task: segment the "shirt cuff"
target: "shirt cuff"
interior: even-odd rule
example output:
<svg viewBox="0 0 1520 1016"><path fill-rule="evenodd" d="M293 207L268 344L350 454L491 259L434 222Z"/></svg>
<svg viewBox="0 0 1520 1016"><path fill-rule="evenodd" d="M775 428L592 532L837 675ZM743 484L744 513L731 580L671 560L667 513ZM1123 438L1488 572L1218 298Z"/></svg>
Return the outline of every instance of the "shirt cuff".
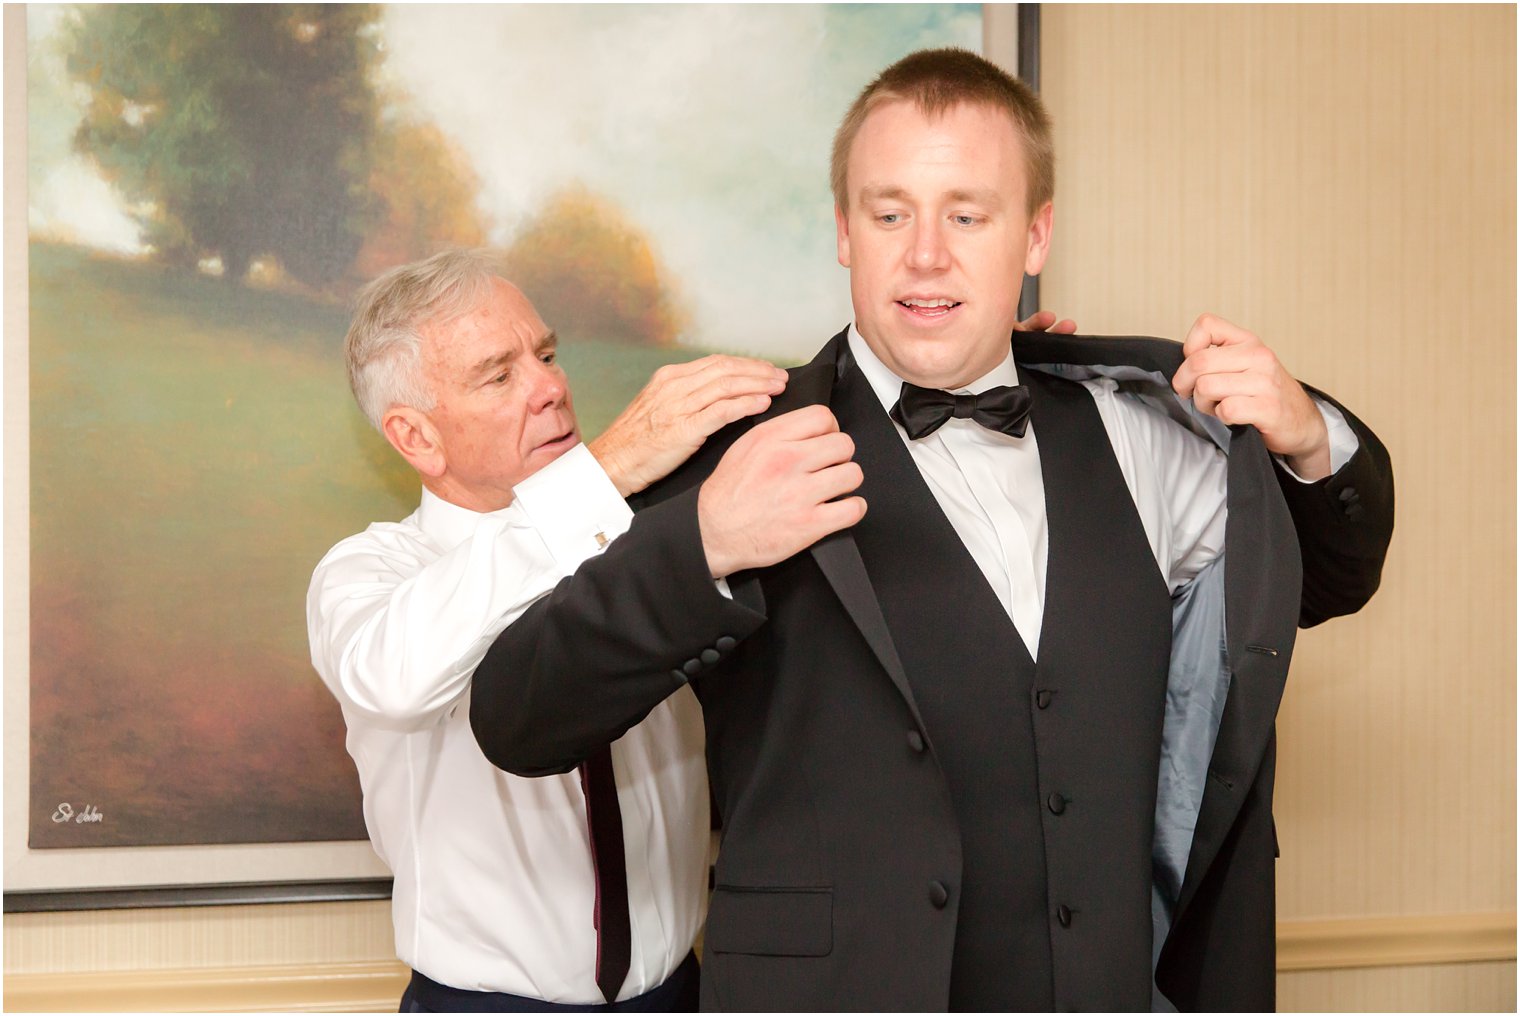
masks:
<svg viewBox="0 0 1520 1016"><path fill-rule="evenodd" d="M630 527L632 512L596 459L582 442L513 487L515 500L566 576L570 574L584 561L595 556Z"/></svg>
<svg viewBox="0 0 1520 1016"><path fill-rule="evenodd" d="M1332 475L1340 471L1350 460L1361 446L1359 440L1339 409L1310 394L1325 423L1329 436ZM1300 483L1316 482L1304 478L1291 468L1283 456L1275 455L1273 457L1281 468Z"/></svg>

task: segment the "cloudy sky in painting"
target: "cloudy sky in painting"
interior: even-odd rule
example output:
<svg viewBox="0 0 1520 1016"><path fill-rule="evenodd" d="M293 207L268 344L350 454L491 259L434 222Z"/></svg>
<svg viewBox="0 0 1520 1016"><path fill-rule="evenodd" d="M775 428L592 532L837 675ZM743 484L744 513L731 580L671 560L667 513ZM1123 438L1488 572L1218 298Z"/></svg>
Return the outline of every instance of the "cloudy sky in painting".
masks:
<svg viewBox="0 0 1520 1016"><path fill-rule="evenodd" d="M496 242L505 243L557 191L576 180L615 202L651 239L692 319L688 343L788 357L807 356L850 318L847 275L836 263L827 164L832 130L856 92L883 66L916 47L951 44L980 48L980 14L978 5L544 6L399 6L388 9L383 26L385 87L406 114L434 122L466 152L483 182L480 204ZM131 252L137 248L135 227L89 164L69 153L69 109L80 102L46 46L57 12L32 5L31 227L35 233Z"/></svg>

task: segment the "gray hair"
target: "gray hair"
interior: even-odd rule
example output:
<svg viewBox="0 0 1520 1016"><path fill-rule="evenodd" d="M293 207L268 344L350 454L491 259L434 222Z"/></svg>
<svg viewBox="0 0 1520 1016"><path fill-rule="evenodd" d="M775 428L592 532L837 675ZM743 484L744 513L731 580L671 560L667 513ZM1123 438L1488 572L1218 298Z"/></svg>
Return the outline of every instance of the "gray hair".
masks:
<svg viewBox="0 0 1520 1016"><path fill-rule="evenodd" d="M353 395L366 417L379 430L386 411L403 404L428 412L436 406L436 396L421 373L421 328L431 323L450 321L477 307L492 279L502 277L503 263L500 253L488 248L456 248L444 250L426 259L391 269L364 286L357 294L353 318L344 342L345 361Z"/></svg>

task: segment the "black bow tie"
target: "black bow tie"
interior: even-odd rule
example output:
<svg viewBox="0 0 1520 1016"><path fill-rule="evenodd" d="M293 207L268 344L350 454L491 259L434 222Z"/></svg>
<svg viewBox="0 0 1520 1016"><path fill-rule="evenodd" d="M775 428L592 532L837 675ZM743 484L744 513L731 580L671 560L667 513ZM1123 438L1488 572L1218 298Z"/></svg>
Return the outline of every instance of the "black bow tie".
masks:
<svg viewBox="0 0 1520 1016"><path fill-rule="evenodd" d="M903 426L910 438L916 440L931 434L951 418L971 419L986 428L1021 438L1026 430L1031 400L1030 390L1025 386L998 386L976 395L959 395L940 390L923 388L904 381L897 405L890 412L891 419Z"/></svg>

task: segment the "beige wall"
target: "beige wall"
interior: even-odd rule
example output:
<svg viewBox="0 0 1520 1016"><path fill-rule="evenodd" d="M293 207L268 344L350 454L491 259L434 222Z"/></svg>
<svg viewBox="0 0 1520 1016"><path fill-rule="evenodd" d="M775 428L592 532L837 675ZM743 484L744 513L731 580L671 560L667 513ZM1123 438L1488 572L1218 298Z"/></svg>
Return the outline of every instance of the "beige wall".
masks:
<svg viewBox="0 0 1520 1016"><path fill-rule="evenodd" d="M1199 312L1214 311L1263 335L1294 373L1336 394L1374 428L1391 449L1398 488L1398 525L1381 592L1361 614L1302 634L1279 724L1279 918L1286 922L1377 917L1384 937L1422 928L1437 940L1462 923L1428 921L1429 914L1468 917L1467 928L1508 915L1508 955L1514 956L1515 860L1515 11L1513 7L1129 7L1045 5L1041 85L1056 121L1059 162L1054 253L1043 277L1042 304L1076 319L1084 331L1182 337ZM1513 963L1282 974L1283 1008L1516 1008Z"/></svg>
<svg viewBox="0 0 1520 1016"><path fill-rule="evenodd" d="M1514 1009L1514 739L1515 17L1513 8L1043 8L1043 84L1060 129L1056 251L1045 277L1044 304L1076 317L1087 331L1180 335L1200 310L1216 310L1266 335L1296 373L1334 392L1371 423L1392 449L1400 490L1399 525L1382 592L1363 614L1304 634L1283 710L1278 804L1283 955L1283 1009ZM207 1008L251 1005L313 1010L392 1005L399 989L384 903L5 916L6 1008Z"/></svg>

